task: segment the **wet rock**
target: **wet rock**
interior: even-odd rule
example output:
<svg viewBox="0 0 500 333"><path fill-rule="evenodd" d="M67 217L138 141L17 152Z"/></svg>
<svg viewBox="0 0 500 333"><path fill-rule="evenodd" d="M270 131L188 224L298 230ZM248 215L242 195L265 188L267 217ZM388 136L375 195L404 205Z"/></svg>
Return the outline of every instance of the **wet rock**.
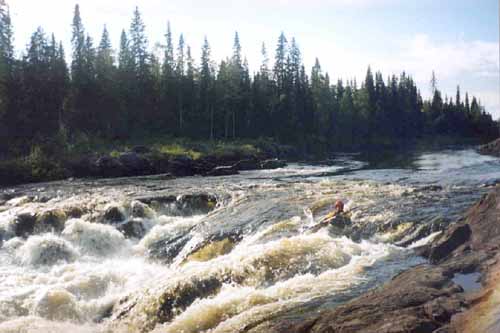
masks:
<svg viewBox="0 0 500 333"><path fill-rule="evenodd" d="M217 197L210 194L203 193L201 194L192 194L184 195L177 199L177 206L179 210L189 215L206 214L216 208L217 202Z"/></svg>
<svg viewBox="0 0 500 333"><path fill-rule="evenodd" d="M253 170L257 170L261 168L261 166L260 162L256 159L250 159L248 160L244 160L240 161L234 165L234 168L239 171L246 171Z"/></svg>
<svg viewBox="0 0 500 333"><path fill-rule="evenodd" d="M483 188L491 188L495 187L500 184L500 179L494 179L496 180L492 180L485 183L480 186Z"/></svg>
<svg viewBox="0 0 500 333"><path fill-rule="evenodd" d="M488 249L497 247L500 242L500 187L496 187L493 191L486 195L474 206L467 212L465 221L470 227L472 231L471 246L473 250Z"/></svg>
<svg viewBox="0 0 500 333"><path fill-rule="evenodd" d="M179 196L169 195L146 197L138 197L136 200L153 207L155 211L174 216L189 216L193 215L206 214L215 209L217 205L218 201L217 197L214 195L206 193L195 193L193 194L187 194Z"/></svg>
<svg viewBox="0 0 500 333"><path fill-rule="evenodd" d="M418 192L433 192L442 191L443 189L443 187L439 185L427 185L429 186L424 186L417 189Z"/></svg>
<svg viewBox="0 0 500 333"><path fill-rule="evenodd" d="M125 175L130 176L134 176L147 175L153 172L151 164L147 159L134 152L126 153L120 155L119 160L124 169Z"/></svg>
<svg viewBox="0 0 500 333"><path fill-rule="evenodd" d="M127 221L123 222L117 226L117 229L127 238L132 238L141 239L145 236L146 232L146 228L141 220L135 220L134 219Z"/></svg>
<svg viewBox="0 0 500 333"><path fill-rule="evenodd" d="M132 217L137 218L142 218L151 219L155 217L155 212L147 205L139 201L133 201L131 204L131 213Z"/></svg>
<svg viewBox="0 0 500 333"><path fill-rule="evenodd" d="M190 306L198 299L204 299L216 294L221 289L223 282L215 277L209 277L205 278L194 278L190 280L181 280L175 285L167 288L153 299L141 295L122 300L115 310L111 320L117 322L127 323L127 318L133 318L138 315L142 317L141 324L141 331L146 332L153 330L156 325L169 322L177 315L185 310Z"/></svg>
<svg viewBox="0 0 500 333"><path fill-rule="evenodd" d="M96 160L96 166L100 177L111 177L109 178L118 177L122 177L124 174L124 170L123 166L118 159L110 156L103 156Z"/></svg>
<svg viewBox="0 0 500 333"><path fill-rule="evenodd" d="M81 177L79 178L94 176L99 176L99 168L97 164L98 157L94 154L86 154L70 159L67 163L67 167L71 170L71 174L76 177Z"/></svg>
<svg viewBox="0 0 500 333"><path fill-rule="evenodd" d="M500 157L500 139L498 139L485 145L479 147L478 150L481 154L490 155Z"/></svg>
<svg viewBox="0 0 500 333"><path fill-rule="evenodd" d="M216 167L210 171L205 174L207 176L213 176L211 177L220 176L225 176L234 175L239 173L237 169L233 166L219 166L221 167Z"/></svg>
<svg viewBox="0 0 500 333"><path fill-rule="evenodd" d="M161 196L141 197L136 198L136 200L148 205L149 205L155 208L162 204L171 204L176 202L177 198L176 196L172 195L159 195Z"/></svg>
<svg viewBox="0 0 500 333"><path fill-rule="evenodd" d="M169 168L168 172L169 172L175 176L179 177L192 176L196 174L194 161L191 158L184 156L180 157L177 157L173 159L172 158L169 162L168 168Z"/></svg>
<svg viewBox="0 0 500 333"><path fill-rule="evenodd" d="M33 232L37 234L48 232L61 232L64 228L67 217L66 213L60 209L53 210L44 212L39 215L37 215Z"/></svg>
<svg viewBox="0 0 500 333"><path fill-rule="evenodd" d="M432 332L440 326L455 313L459 311L464 302L461 288L453 283L450 275L440 268L426 265L422 265L407 271L399 275L382 287L366 294L334 309L307 317L303 321L291 323L284 321L276 321L267 332L287 332L291 333L308 332L384 332L388 333L405 332Z"/></svg>
<svg viewBox="0 0 500 333"><path fill-rule="evenodd" d="M28 213L23 213L16 216L16 217L13 224L13 229L14 233L17 237L21 237L25 238L33 234L35 225L37 219L35 215L36 214Z"/></svg>
<svg viewBox="0 0 500 333"><path fill-rule="evenodd" d="M170 163L169 158L167 155L161 154L149 154L148 157L150 163L154 174L170 174ZM170 176L173 177L173 175Z"/></svg>
<svg viewBox="0 0 500 333"><path fill-rule="evenodd" d="M57 289L53 290L49 290L38 299L34 310L36 315L49 320L60 321L79 321L81 318L81 314L78 309L77 298L70 293L63 289Z"/></svg>
<svg viewBox="0 0 500 333"><path fill-rule="evenodd" d="M471 227L467 224L462 225L457 225L453 226L442 235L438 240L433 243L429 251L429 258L431 262L436 263L451 255L454 250L461 246L469 240L471 236Z"/></svg>
<svg viewBox="0 0 500 333"><path fill-rule="evenodd" d="M169 322L180 311L187 309L195 300L216 294L222 286L222 281L221 281L215 277L210 277L206 279L195 279L188 282L190 283L182 283L172 290L170 290L159 298L159 308L157 314L157 320L159 324Z"/></svg>
<svg viewBox="0 0 500 333"><path fill-rule="evenodd" d="M241 234L237 233L230 233L232 234L220 235L216 235L202 242L195 247L187 257L187 261L196 261L203 262L208 261L222 255L228 254L233 250L236 245L242 238Z"/></svg>
<svg viewBox="0 0 500 333"><path fill-rule="evenodd" d="M0 250L2 247L4 242L7 241L8 235L7 231L3 228L0 228Z"/></svg>
<svg viewBox="0 0 500 333"><path fill-rule="evenodd" d="M430 235L432 229L432 225L428 223L426 223L416 227L415 229L406 235L400 240L397 242L395 242L395 245L402 247L407 247L416 242Z"/></svg>
<svg viewBox="0 0 500 333"><path fill-rule="evenodd" d="M183 233L164 239L160 240L154 243L149 247L148 252L148 256L153 259L158 260L165 264L170 264L181 251L187 243L192 237L188 234L183 234Z"/></svg>
<svg viewBox="0 0 500 333"><path fill-rule="evenodd" d="M275 169L282 168L287 166L287 163L284 161L276 159L272 160L268 160L261 162L261 168L264 169Z"/></svg>
<svg viewBox="0 0 500 333"><path fill-rule="evenodd" d="M106 209L106 210L103 216L104 221L110 223L118 223L124 221L126 218L126 216L123 208L118 206L111 206Z"/></svg>
<svg viewBox="0 0 500 333"><path fill-rule="evenodd" d="M86 210L80 207L74 206L70 207L65 208L65 212L69 219L70 218L81 218L86 212Z"/></svg>

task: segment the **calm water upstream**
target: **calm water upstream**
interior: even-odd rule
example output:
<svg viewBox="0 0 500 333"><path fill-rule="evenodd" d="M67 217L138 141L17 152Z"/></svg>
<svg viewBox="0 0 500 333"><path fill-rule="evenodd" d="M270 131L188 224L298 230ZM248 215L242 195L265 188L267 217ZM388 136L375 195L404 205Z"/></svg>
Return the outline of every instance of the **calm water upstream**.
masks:
<svg viewBox="0 0 500 333"><path fill-rule="evenodd" d="M380 156L341 155L323 163L313 165L295 164L279 170L244 172L236 176L213 178L192 177L170 180L154 177L107 180L76 180L0 189L0 332L265 332L267 323L282 317L299 320L303 311L336 306L382 283L399 272L424 261L414 255L412 248L429 240L447 224L454 221L500 178L500 160L465 149ZM310 234L305 230L327 212L335 199L344 199L355 223L362 231L362 240L357 242L326 229Z"/></svg>

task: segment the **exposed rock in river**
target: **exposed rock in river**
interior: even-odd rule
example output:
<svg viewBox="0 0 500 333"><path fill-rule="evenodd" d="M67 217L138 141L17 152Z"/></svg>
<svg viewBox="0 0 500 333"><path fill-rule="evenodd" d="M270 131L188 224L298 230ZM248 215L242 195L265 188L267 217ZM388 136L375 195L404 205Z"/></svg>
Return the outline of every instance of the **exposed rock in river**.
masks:
<svg viewBox="0 0 500 333"><path fill-rule="evenodd" d="M433 332L487 332L496 333L500 327L497 310L500 300L496 287L500 279L500 267L491 265L500 260L500 186L493 191L467 212L465 219L451 226L428 246L420 251L429 257L436 265L423 265L410 269L395 277L385 285L334 309L321 312L304 314L293 321L284 314L282 319L262 323L244 330L248 332L288 332L292 333L319 332L416 332L420 333ZM454 274L480 272L487 277L484 292L478 296L472 297L459 285L453 281Z"/></svg>
<svg viewBox="0 0 500 333"><path fill-rule="evenodd" d="M59 209L54 210L46 211L37 216L35 223L33 232L37 234L46 232L50 232L54 231L57 232L61 232L64 228L65 221L67 220L67 215L63 210Z"/></svg>
<svg viewBox="0 0 500 333"><path fill-rule="evenodd" d="M478 151L483 154L496 156L499 157L500 157L500 139L498 139L485 145L479 147Z"/></svg>

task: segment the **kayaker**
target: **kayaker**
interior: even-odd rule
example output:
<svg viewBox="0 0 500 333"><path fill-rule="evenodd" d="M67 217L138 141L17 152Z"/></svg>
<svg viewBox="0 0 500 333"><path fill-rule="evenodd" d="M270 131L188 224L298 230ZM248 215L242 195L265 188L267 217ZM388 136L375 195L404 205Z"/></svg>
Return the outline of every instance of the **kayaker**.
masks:
<svg viewBox="0 0 500 333"><path fill-rule="evenodd" d="M344 209L344 204L341 200L337 200L333 206L333 211L322 219L323 220L313 227L311 229L313 232L330 225L335 226L340 228L344 228L346 226L351 224L350 219L346 216Z"/></svg>

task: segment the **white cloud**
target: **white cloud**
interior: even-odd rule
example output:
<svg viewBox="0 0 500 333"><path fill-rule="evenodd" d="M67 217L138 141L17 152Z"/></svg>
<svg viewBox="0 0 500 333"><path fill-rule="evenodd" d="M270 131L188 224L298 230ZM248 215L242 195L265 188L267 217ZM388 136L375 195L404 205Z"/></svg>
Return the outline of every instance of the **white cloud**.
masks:
<svg viewBox="0 0 500 333"><path fill-rule="evenodd" d="M276 7L305 8L304 0L241 0L237 1L215 0L208 2L197 0L168 1L156 0L141 1L133 0L123 0L118 3L113 0L79 0L85 25L92 36L97 40L106 22L116 48L121 28L128 28L134 7L138 4L146 22L151 46L163 40L167 20L171 20L174 34L184 32L197 60L203 38L206 33L212 46L214 58L218 60L231 53L231 41L236 28L240 33L244 50L252 68L258 68L260 61L260 46L262 41L266 41L271 60L277 37L282 29L287 31L287 36L296 36L303 53L305 64L309 69L313 64L314 58L318 56L324 69L329 71L333 79L340 77L347 79L358 77L358 82L364 77L368 64L387 75L399 73L404 70L415 78L424 95L428 95L431 70L435 70L438 76L440 88L448 95L453 95L457 84L461 85L463 91L475 92L491 112L500 117L500 104L497 92L499 71L498 43L481 41L451 40L442 41L425 34L417 34L400 41L391 41L395 34L389 32L383 35L388 38L380 41L380 46L370 47L361 39L359 45L345 44L350 38L338 39L349 32L333 23L316 27L311 21L297 21L292 13L286 11L275 11ZM39 24L49 32L54 31L59 39L63 40L69 49L70 29L73 8L77 0L8 0L12 8L17 48L23 50L31 34ZM365 10L399 3L403 0L308 0L307 6L321 9L338 7ZM275 12L283 13L282 19L276 20ZM367 43L371 35L367 31ZM361 31L368 28L360 26Z"/></svg>
<svg viewBox="0 0 500 333"><path fill-rule="evenodd" d="M396 74L405 71L414 77L424 97L428 97L430 92L429 84L432 70L436 72L440 89L449 96L455 96L456 86L460 85L463 93L467 91L481 99L487 110L496 118L500 117L499 56L499 43L480 41L467 41L463 40L440 42L424 34L417 34L407 40L395 44L400 46L387 51L380 49L360 53L334 46L330 46L321 50L325 54L333 54L332 59L328 59L323 63L325 68L331 70L335 76L346 77L350 73L360 79L364 78L368 64L372 65L373 69L382 71L385 75Z"/></svg>

